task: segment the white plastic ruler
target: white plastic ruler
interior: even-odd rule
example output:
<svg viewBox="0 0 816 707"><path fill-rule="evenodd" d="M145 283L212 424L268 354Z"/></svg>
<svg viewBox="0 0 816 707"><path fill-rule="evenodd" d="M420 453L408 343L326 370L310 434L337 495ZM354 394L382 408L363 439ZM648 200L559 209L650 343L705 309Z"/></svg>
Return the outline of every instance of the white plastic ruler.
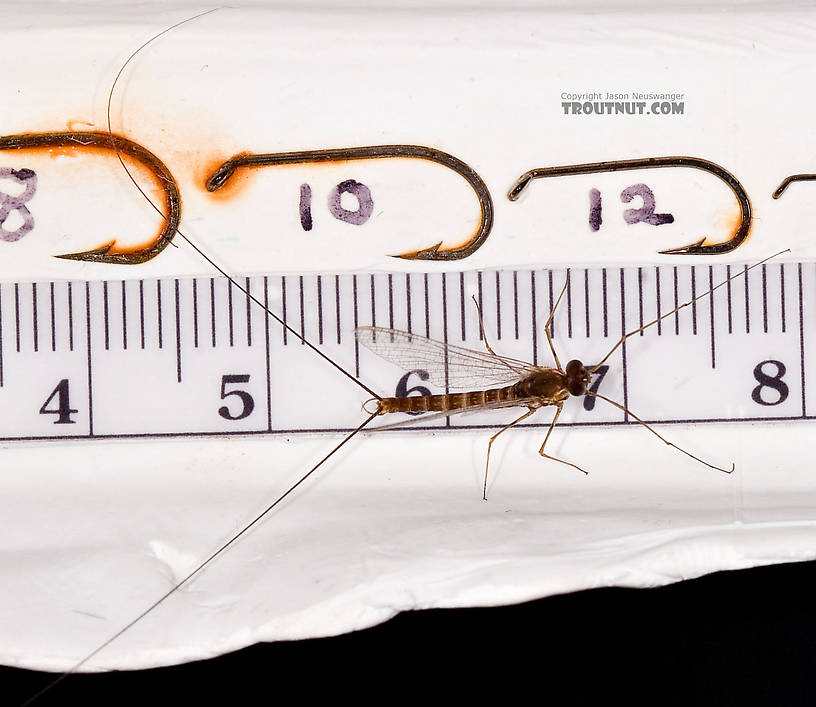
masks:
<svg viewBox="0 0 816 707"><path fill-rule="evenodd" d="M360 423L360 404L369 396L328 365L223 278L90 281L0 283L0 439L96 439L177 435L274 434L347 431ZM812 337L816 335L816 264L773 261L744 274L626 342L595 379L600 391L650 422L738 422L810 419L816 408L807 384ZM566 278L563 270L530 269L474 272L293 275L244 277L238 281L289 324L354 375L381 394L439 392L423 380L423 372L402 372L356 344L353 328L370 324L407 330L455 345L483 349L473 297L481 303L487 333L496 352L546 366L552 362L542 326ZM554 340L563 365L571 358L597 363L622 334L654 319L744 269L743 265L715 265L572 269L568 288L553 325ZM634 421L612 407L588 398L565 409L564 425L623 424ZM405 429L494 427L503 423L502 414L480 413L409 425ZM530 426L548 425L549 416L533 416Z"/></svg>

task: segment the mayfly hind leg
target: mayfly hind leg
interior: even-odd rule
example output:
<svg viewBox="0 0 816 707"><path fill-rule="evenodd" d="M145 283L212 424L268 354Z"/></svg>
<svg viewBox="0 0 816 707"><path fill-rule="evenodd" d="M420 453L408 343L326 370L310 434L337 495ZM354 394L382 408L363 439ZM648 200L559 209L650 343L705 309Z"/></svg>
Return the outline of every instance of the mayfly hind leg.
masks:
<svg viewBox="0 0 816 707"><path fill-rule="evenodd" d="M563 403L556 405L556 412L546 434L544 441L539 450L539 454L543 457L572 467L588 475L588 472L579 466L573 463L553 456L545 453L544 450L557 421L563 409Z"/></svg>
<svg viewBox="0 0 816 707"><path fill-rule="evenodd" d="M518 424L533 414L538 408L534 407L530 407L527 412L522 415L496 432L489 440L487 450L483 488L483 500L486 500L486 492L488 475L490 454L492 445L496 438L504 432Z"/></svg>

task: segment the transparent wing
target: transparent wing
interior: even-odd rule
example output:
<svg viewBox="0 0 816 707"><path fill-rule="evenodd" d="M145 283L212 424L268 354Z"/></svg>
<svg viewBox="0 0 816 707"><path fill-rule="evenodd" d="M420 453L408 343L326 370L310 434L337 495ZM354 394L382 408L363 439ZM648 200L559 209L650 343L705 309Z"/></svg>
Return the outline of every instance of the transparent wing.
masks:
<svg viewBox="0 0 816 707"><path fill-rule="evenodd" d="M514 382L525 376L543 369L523 361L450 345L416 334L398 330L378 327L361 327L354 330L358 342L378 355L407 371L422 369L428 372L430 381L439 387L464 388L479 388L494 384L506 384Z"/></svg>

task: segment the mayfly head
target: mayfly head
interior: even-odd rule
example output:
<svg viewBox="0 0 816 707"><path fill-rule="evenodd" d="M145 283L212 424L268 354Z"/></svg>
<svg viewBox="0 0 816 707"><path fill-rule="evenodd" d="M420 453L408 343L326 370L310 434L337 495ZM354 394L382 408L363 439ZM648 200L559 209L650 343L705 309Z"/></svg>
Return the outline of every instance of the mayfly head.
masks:
<svg viewBox="0 0 816 707"><path fill-rule="evenodd" d="M575 359L568 362L565 369L567 383L566 386L569 393L574 396L580 396L585 394L591 379L591 374L582 363L581 361Z"/></svg>

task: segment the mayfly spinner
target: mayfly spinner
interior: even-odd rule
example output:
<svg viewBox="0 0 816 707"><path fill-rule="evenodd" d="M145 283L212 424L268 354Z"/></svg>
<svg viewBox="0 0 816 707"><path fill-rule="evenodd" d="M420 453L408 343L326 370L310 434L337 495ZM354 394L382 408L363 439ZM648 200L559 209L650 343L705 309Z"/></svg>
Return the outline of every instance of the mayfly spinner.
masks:
<svg viewBox="0 0 816 707"><path fill-rule="evenodd" d="M489 462L492 445L499 435L522 422L541 408L552 406L556 410L538 454L542 457L565 464L587 474L579 465L545 453L545 448L568 397L587 395L601 399L625 412L662 441L708 467L727 473L733 472L734 465L727 469L709 463L669 441L623 405L589 389L593 375L626 340L714 291L736 277L787 251L781 251L751 266L696 297L648 323L624 334L597 364L588 367L575 358L562 367L551 337L552 320L567 287L566 281L544 327L555 367L536 366L523 361L498 355L492 349L485 334L480 311L479 319L486 352L449 345L423 336L399 330L376 327L360 327L354 331L358 341L373 352L405 370L420 369L428 373L428 380L441 387L462 388L481 386L480 390L424 396L375 398L367 402L364 407L367 412L378 416L394 413L426 414L433 413L432 417L447 416L457 413L518 407L527 408L526 412L502 428L488 440L482 497L486 499ZM484 388L485 385L503 385L503 387Z"/></svg>

